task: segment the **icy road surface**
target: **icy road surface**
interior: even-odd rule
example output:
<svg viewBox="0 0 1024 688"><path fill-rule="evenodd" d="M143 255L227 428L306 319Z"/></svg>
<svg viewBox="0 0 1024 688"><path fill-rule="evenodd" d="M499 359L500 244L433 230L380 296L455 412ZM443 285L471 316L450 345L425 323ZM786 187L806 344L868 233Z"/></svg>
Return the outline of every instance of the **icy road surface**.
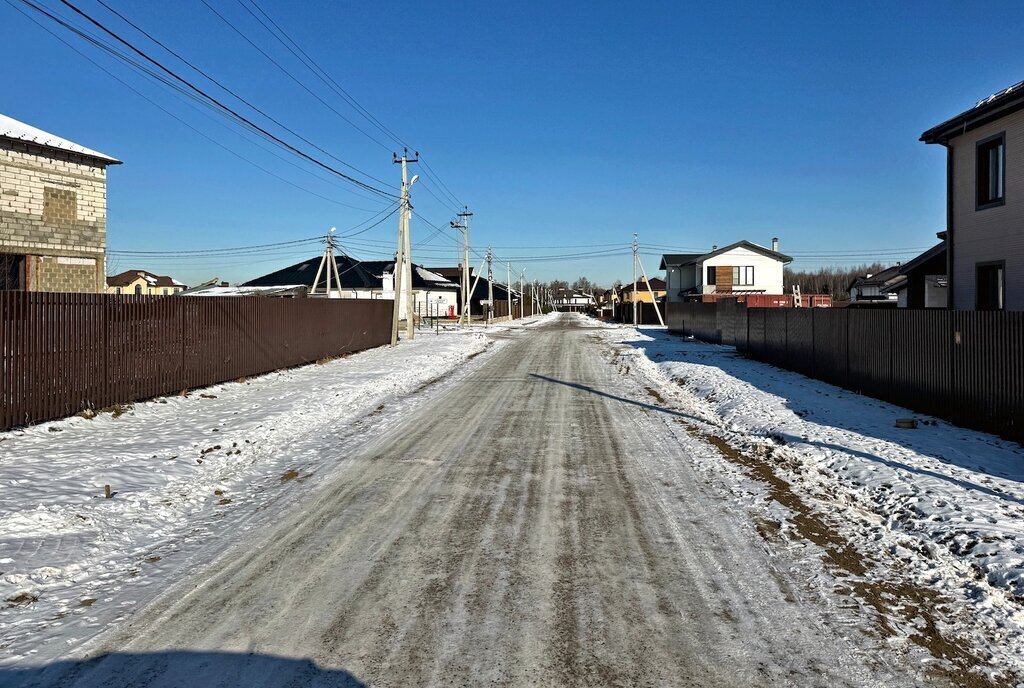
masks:
<svg viewBox="0 0 1024 688"><path fill-rule="evenodd" d="M565 317L529 331L495 335L507 340L472 373L347 456L343 468L284 512L276 523L228 548L210 567L184 580L88 649L95 661L13 669L0 677L27 685L360 685L559 685L806 686L950 684L918 646L893 646L861 608L847 604L822 580L833 580L810 541L804 550L772 546L749 513L695 458L721 455L689 427L689 415L664 405L657 394L617 361L617 352L581 319ZM331 452L329 434L317 451Z"/></svg>
<svg viewBox="0 0 1024 688"><path fill-rule="evenodd" d="M771 454L716 435L713 413L677 390L621 331L567 315L548 319L536 329L498 332L488 353L469 362L462 378L440 383L430 400L359 434L304 435L285 460L312 453L320 466L334 466L327 479L300 493L272 520L223 544L224 552L64 661L0 667L0 685L136 686L549 685L802 686L1001 685L975 647L946 627L945 600L900 579L845 522L856 517L848 504L820 502L777 475Z"/></svg>

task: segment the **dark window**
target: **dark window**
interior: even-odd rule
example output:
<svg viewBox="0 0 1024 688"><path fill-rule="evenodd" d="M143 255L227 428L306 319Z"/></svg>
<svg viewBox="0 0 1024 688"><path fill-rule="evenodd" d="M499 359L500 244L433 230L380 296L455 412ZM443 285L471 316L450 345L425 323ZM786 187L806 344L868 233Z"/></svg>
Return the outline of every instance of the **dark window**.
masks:
<svg viewBox="0 0 1024 688"><path fill-rule="evenodd" d="M992 263L978 264L976 270L976 310L1004 310L1004 274L1005 264L1001 261Z"/></svg>
<svg viewBox="0 0 1024 688"><path fill-rule="evenodd" d="M732 269L732 284L735 286L754 286L754 266L734 266Z"/></svg>
<svg viewBox="0 0 1024 688"><path fill-rule="evenodd" d="M25 256L21 255L4 254L0 254L0 291L7 290L25 290L24 280L25 274Z"/></svg>
<svg viewBox="0 0 1024 688"><path fill-rule="evenodd" d="M1004 204L1005 178L1005 133L978 142L977 147L976 159L977 181L977 210Z"/></svg>
<svg viewBox="0 0 1024 688"><path fill-rule="evenodd" d="M707 266L707 277L706 284L711 285L716 284L716 270L714 266Z"/></svg>
<svg viewBox="0 0 1024 688"><path fill-rule="evenodd" d="M141 295L142 293L142 285L140 284L136 284L134 288L134 291L135 295Z"/></svg>

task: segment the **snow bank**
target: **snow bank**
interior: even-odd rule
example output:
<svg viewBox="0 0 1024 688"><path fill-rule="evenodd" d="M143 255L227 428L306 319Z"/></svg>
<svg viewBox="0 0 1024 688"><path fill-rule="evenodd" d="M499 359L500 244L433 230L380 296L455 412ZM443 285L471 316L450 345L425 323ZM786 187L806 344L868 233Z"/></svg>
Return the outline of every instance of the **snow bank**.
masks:
<svg viewBox="0 0 1024 688"><path fill-rule="evenodd" d="M423 333L394 349L383 347L324 363L192 391L187 397L168 397L135 404L119 416L104 412L92 419L76 417L0 434L0 664L59 657L159 593L169 579L209 560L243 533L268 521L275 509L292 503L298 494L343 467L348 450L430 395L431 382L463 374L461 364L493 345L482 327L466 330ZM488 328L489 332L521 328L522 321ZM111 485L113 498L104 499L104 485Z"/></svg>
<svg viewBox="0 0 1024 688"><path fill-rule="evenodd" d="M778 474L825 509L841 514L844 534L864 552L886 551L897 564L901 575L960 604L963 614L951 613L948 618L962 620L955 632L976 636L982 650L1001 666L1024 669L1024 449L1019 445L957 426L736 355L735 349L676 338L660 328L609 327L601 331L603 339L633 346L633 365L657 384L667 397L710 426L733 446L750 449L770 448ZM918 429L897 429L896 419L917 418Z"/></svg>

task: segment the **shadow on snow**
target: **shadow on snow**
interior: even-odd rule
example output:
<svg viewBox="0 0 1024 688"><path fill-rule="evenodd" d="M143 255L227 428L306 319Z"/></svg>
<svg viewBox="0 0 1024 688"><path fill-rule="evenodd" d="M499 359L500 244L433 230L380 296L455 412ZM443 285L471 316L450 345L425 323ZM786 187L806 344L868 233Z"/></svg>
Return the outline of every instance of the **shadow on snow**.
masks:
<svg viewBox="0 0 1024 688"><path fill-rule="evenodd" d="M151 688L176 688L186 686L202 686L206 688L293 686L297 688L360 688L366 685L344 670L322 668L309 659L296 659L259 654L197 651L164 651L148 653L109 653L91 659L59 661L36 667L0 667L0 685L4 688L68 687L81 688L126 688L140 686Z"/></svg>

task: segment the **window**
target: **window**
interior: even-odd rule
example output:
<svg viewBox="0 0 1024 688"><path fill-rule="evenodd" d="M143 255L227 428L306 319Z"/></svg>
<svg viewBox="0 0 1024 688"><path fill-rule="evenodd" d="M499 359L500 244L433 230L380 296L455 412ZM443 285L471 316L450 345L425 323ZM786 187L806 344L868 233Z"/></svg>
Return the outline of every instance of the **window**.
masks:
<svg viewBox="0 0 1024 688"><path fill-rule="evenodd" d="M976 150L976 210L1004 205L1005 179L1005 132L978 142Z"/></svg>
<svg viewBox="0 0 1024 688"><path fill-rule="evenodd" d="M706 285L714 285L716 282L716 271L715 266L707 266L707 274Z"/></svg>
<svg viewBox="0 0 1024 688"><path fill-rule="evenodd" d="M115 293L119 295L122 293L122 288L120 287L116 287Z"/></svg>
<svg viewBox="0 0 1024 688"><path fill-rule="evenodd" d="M142 285L140 284L136 284L134 288L134 291L135 295L141 295L142 293Z"/></svg>
<svg viewBox="0 0 1024 688"><path fill-rule="evenodd" d="M983 263L976 264L976 310L1004 310L1004 274L1005 264L1002 260L997 262Z"/></svg>
<svg viewBox="0 0 1024 688"><path fill-rule="evenodd" d="M0 291L9 290L21 290L25 288L25 255L0 254Z"/></svg>
<svg viewBox="0 0 1024 688"><path fill-rule="evenodd" d="M169 293L167 288L163 288L163 292L162 290L163 295L168 295L168 293Z"/></svg>
<svg viewBox="0 0 1024 688"><path fill-rule="evenodd" d="M732 284L735 286L754 286L754 266L734 266L732 269Z"/></svg>

